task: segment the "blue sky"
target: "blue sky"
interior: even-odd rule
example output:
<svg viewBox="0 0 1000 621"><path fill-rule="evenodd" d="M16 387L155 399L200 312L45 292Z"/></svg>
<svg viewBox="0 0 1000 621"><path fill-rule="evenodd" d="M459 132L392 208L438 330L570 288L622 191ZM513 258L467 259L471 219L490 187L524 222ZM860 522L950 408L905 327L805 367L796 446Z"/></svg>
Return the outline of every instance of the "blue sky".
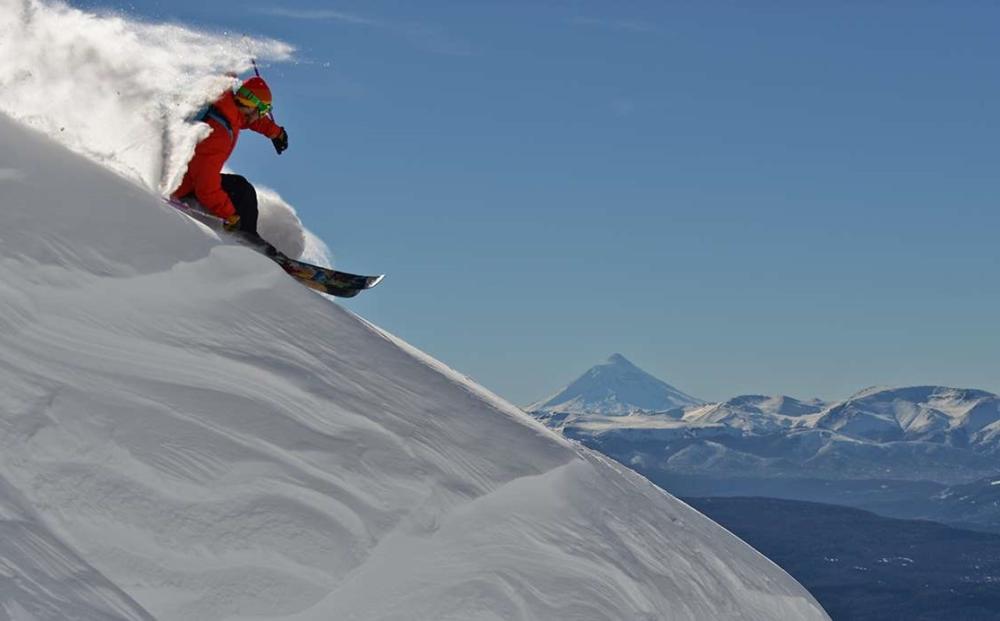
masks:
<svg viewBox="0 0 1000 621"><path fill-rule="evenodd" d="M841 398L868 385L944 384L1000 391L1000 124L1000 8L991 2L390 2L105 1L73 4L115 8L133 16L282 39L298 48L297 62L262 67L275 93L276 117L289 131L291 149L279 158L264 140L244 139L231 167L279 191L333 250L339 267L390 274L381 287L345 305L519 404L541 399L614 351L698 398L720 399L743 393L783 393L801 397Z"/></svg>

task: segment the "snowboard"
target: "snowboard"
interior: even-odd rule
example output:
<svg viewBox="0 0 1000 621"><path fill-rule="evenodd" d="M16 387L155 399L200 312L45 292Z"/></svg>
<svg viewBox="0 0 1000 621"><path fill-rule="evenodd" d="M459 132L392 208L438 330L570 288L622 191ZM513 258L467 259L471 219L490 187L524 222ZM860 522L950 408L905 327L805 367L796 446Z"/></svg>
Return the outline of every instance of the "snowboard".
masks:
<svg viewBox="0 0 1000 621"><path fill-rule="evenodd" d="M277 250L274 246L255 233L240 231L226 231L223 220L204 211L197 205L171 199L167 199L168 204L195 220L204 224L226 238L248 247L271 259L296 280L308 288L330 295L347 298L356 296L362 291L374 287L382 281L384 275L369 276L349 273L311 264L291 258Z"/></svg>

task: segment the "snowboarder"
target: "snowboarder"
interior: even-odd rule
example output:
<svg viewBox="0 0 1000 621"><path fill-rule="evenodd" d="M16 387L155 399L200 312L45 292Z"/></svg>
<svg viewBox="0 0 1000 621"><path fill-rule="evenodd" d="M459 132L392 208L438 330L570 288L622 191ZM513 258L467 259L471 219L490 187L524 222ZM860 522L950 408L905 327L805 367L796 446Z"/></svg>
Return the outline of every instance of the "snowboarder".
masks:
<svg viewBox="0 0 1000 621"><path fill-rule="evenodd" d="M200 120L211 126L211 133L198 144L181 184L171 197L176 200L184 201L193 198L207 211L223 219L228 230L240 230L256 236L258 213L257 191L243 176L221 173L223 166L235 147L241 129L250 129L270 138L278 155L288 148L288 135L284 128L276 124L270 116L272 98L270 89L262 78L256 76L248 79L234 92L228 90L208 108Z"/></svg>

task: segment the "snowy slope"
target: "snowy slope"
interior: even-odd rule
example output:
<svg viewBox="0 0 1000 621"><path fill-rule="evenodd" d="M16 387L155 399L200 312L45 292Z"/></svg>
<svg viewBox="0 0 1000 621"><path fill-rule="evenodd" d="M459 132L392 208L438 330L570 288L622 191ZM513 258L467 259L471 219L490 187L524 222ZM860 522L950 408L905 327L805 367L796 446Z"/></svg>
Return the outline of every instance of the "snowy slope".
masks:
<svg viewBox="0 0 1000 621"><path fill-rule="evenodd" d="M88 152L71 117L65 126L39 106L37 118L15 122L0 114L0 149L0 533L0 619L329 620L826 619L816 602L786 574L733 536L628 470L553 434L512 406L335 304L295 283L268 260L246 249L226 245L155 197L158 177L116 151ZM120 62L133 63L145 40L153 47L191 40L189 33L160 30L35 2L0 0L4 31L37 61L54 94L73 91L51 57L85 50L98 66L116 56L100 45L128 47ZM35 74L11 77L0 72L0 83L30 98ZM121 69L78 76L83 82L132 75ZM65 142L62 146L25 127L25 122ZM48 49L30 37L43 31ZM150 50L149 63L169 57ZM97 113L79 122L101 124Z"/></svg>
<svg viewBox="0 0 1000 621"><path fill-rule="evenodd" d="M0 619L96 619L111 616L123 619L146 620L151 618L140 606L59 540L42 522L39 515L32 510L22 494L5 481L0 480L0 606Z"/></svg>
<svg viewBox="0 0 1000 621"><path fill-rule="evenodd" d="M638 412L660 412L702 403L701 401L686 394L640 369L620 354L613 354L603 363L595 366L551 397L527 406L526 410L536 412L574 414L593 414L609 416L620 416Z"/></svg>
<svg viewBox="0 0 1000 621"><path fill-rule="evenodd" d="M9 618L63 619L68 609L81 619L144 618L130 598L157 619L516 619L825 619L810 596L779 569L717 526L636 475L556 437L516 409L288 278L268 260L242 248L225 245L139 187L2 118L0 138L20 149L0 152L0 474L23 506L17 515L35 532L0 546L0 564L21 577L32 571L73 575L80 588L50 594L37 606L13 588L0 588L0 602ZM22 551L34 540L53 541L49 548L66 550L63 568L51 568L44 551Z"/></svg>

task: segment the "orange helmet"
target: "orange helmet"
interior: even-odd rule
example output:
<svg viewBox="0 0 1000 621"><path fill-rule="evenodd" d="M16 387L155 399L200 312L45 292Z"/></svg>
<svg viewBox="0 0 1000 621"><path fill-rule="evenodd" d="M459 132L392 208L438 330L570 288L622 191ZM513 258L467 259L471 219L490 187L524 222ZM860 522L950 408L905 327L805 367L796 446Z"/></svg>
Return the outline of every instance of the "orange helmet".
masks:
<svg viewBox="0 0 1000 621"><path fill-rule="evenodd" d="M271 110L272 102L272 97L270 89L264 80L259 75L248 79L236 90L235 96L239 103L249 108L256 108L262 115L267 113Z"/></svg>

